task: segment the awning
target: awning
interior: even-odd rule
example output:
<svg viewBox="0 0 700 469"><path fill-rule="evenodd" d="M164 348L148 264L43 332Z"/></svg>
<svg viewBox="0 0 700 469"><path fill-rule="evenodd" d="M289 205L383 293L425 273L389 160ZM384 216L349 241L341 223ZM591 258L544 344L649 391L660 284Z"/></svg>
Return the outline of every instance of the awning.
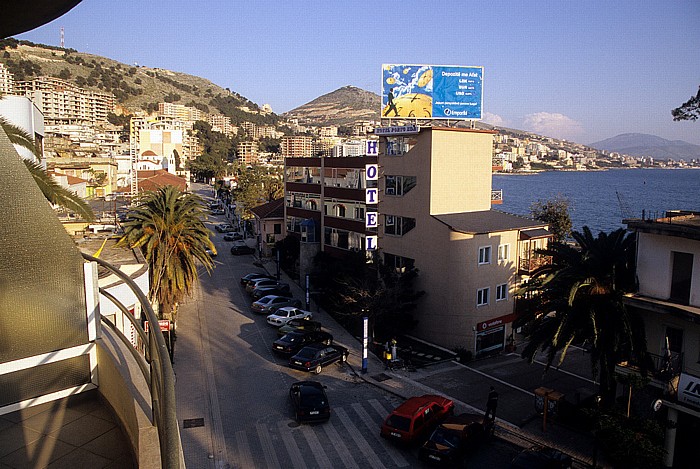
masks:
<svg viewBox="0 0 700 469"><path fill-rule="evenodd" d="M552 237L553 233L545 229L537 228L538 229L524 230L520 231L519 236L519 240L527 240L531 239L540 238Z"/></svg>

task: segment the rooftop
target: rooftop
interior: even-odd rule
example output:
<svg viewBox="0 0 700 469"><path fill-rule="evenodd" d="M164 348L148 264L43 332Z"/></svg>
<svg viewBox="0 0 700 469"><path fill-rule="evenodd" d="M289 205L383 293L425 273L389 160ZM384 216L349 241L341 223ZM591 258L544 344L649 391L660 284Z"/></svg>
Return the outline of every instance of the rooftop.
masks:
<svg viewBox="0 0 700 469"><path fill-rule="evenodd" d="M495 210L486 210L484 211L464 212L451 214L433 215L434 218L448 226L454 231L470 234L479 234L513 230L517 229L522 230L539 228L543 229L548 225L540 221Z"/></svg>
<svg viewBox="0 0 700 469"><path fill-rule="evenodd" d="M639 219L626 219L622 222L626 224L629 230L646 233L679 237L695 240L700 240L700 212L676 210L666 211L665 217L650 219L643 218Z"/></svg>

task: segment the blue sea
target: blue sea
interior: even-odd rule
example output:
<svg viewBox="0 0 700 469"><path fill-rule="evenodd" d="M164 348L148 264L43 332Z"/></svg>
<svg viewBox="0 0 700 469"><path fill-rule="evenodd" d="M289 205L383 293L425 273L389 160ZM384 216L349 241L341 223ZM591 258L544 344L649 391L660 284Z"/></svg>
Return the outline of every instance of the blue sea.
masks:
<svg viewBox="0 0 700 469"><path fill-rule="evenodd" d="M691 210L700 211L700 169L616 169L604 171L555 171L525 174L493 174L493 190L503 189L503 205L493 205L494 209L515 214L530 216L530 205L538 200L545 201L560 193L570 201L570 214L575 231L587 225L595 235L600 231L608 232L625 226L621 222L623 218L641 218L643 210L647 217L663 216L665 210Z"/></svg>

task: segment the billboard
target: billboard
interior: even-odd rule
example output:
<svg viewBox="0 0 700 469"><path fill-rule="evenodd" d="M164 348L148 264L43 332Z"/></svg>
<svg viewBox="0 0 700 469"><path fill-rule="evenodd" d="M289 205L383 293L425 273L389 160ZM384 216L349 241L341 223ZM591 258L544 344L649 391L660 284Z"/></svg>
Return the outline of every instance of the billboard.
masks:
<svg viewBox="0 0 700 469"><path fill-rule="evenodd" d="M477 120L482 118L483 88L483 67L457 66L411 65L384 64L382 68L382 103L381 118L438 119L462 119Z"/></svg>

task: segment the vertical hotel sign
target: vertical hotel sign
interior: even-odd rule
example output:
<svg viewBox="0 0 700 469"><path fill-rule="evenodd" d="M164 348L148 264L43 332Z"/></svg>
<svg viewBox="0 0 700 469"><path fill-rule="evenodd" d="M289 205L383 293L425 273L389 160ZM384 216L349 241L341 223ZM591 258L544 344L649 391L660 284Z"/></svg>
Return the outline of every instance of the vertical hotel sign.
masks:
<svg viewBox="0 0 700 469"><path fill-rule="evenodd" d="M483 88L483 67L473 66L402 65L392 64L384 64L382 71L382 118L443 119L482 120Z"/></svg>
<svg viewBox="0 0 700 469"><path fill-rule="evenodd" d="M378 189L375 183L374 187L366 187L366 205L376 205L378 202ZM378 228L378 216L376 209L373 211L366 210L365 214L366 228ZM366 164L365 167L366 181L378 181L378 164ZM374 251L377 247L377 235L365 235L366 249L368 251Z"/></svg>

